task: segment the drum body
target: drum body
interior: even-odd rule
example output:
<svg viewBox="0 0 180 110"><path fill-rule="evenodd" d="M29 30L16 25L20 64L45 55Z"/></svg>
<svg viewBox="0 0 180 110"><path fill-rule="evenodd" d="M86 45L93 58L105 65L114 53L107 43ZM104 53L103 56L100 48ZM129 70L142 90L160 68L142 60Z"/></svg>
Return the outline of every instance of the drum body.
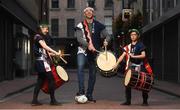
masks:
<svg viewBox="0 0 180 110"><path fill-rule="evenodd" d="M115 72L112 72L113 67L116 63L116 58L112 52L108 51L106 51L99 53L99 54L96 59L97 68L101 71L100 72L102 75L107 77L112 76L116 74Z"/></svg>
<svg viewBox="0 0 180 110"><path fill-rule="evenodd" d="M126 73L125 80L124 84L126 84L124 85L141 91L149 92L151 90L153 83L153 77L147 73L143 72L139 72L135 71L132 69L128 69Z"/></svg>
<svg viewBox="0 0 180 110"><path fill-rule="evenodd" d="M55 83L55 89L56 89L62 85L65 84L63 83L68 81L68 76L65 70L60 66L59 65L57 66L52 65L51 68ZM48 81L46 78L45 80L41 89L42 89L43 92L48 93L49 93L49 90Z"/></svg>

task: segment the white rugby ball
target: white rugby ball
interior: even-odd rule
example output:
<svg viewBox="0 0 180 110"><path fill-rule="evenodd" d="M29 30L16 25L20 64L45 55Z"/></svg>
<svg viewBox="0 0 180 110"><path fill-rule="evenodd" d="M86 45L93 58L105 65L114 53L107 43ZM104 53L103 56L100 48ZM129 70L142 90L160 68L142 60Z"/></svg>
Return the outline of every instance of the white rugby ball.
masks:
<svg viewBox="0 0 180 110"><path fill-rule="evenodd" d="M75 96L75 101L78 103L82 103L82 104L86 103L88 99L87 98L85 95L78 95L80 96Z"/></svg>

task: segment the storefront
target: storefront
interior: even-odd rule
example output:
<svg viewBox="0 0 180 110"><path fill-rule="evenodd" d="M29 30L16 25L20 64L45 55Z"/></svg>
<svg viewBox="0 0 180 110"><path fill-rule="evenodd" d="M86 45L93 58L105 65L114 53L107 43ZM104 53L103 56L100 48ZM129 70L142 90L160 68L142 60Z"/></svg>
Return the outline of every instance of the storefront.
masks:
<svg viewBox="0 0 180 110"><path fill-rule="evenodd" d="M180 64L180 13L179 9L180 7L176 7L167 13L159 19L153 22L149 25L145 26L143 29L143 41L147 47L148 49L148 56L151 60L155 76L155 78L173 82L180 82L180 68L179 70Z"/></svg>
<svg viewBox="0 0 180 110"><path fill-rule="evenodd" d="M9 80L11 80L17 77L23 77L27 76L31 74L33 70L31 69L32 67L32 59L31 46L31 42L30 42L34 33L36 27L37 21L32 18L22 7L20 7L18 3L14 1L11 1L1 0L0 7L0 15L1 13L0 22L0 81Z"/></svg>

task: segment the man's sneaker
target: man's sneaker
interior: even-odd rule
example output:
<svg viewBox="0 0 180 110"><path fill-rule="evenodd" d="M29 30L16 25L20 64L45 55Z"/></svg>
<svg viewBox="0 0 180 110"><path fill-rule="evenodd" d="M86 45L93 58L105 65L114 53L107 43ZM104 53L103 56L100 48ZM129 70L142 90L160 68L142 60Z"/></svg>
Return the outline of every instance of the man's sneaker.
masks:
<svg viewBox="0 0 180 110"><path fill-rule="evenodd" d="M79 94L77 93L75 97L75 100L77 103L84 104L86 103L88 99L87 98L84 94Z"/></svg>

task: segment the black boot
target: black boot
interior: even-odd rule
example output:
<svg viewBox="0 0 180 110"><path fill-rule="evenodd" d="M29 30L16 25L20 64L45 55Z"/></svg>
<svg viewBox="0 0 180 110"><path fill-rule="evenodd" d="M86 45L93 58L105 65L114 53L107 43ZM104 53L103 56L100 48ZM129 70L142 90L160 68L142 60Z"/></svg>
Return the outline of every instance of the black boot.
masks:
<svg viewBox="0 0 180 110"><path fill-rule="evenodd" d="M121 104L122 105L131 105L131 88L129 87L125 87L126 100L127 101Z"/></svg>
<svg viewBox="0 0 180 110"><path fill-rule="evenodd" d="M96 103L96 101L92 96L86 95L87 98L89 102L93 102Z"/></svg>
<svg viewBox="0 0 180 110"><path fill-rule="evenodd" d="M31 103L32 106L38 106L43 104L36 100L33 100Z"/></svg>
<svg viewBox="0 0 180 110"><path fill-rule="evenodd" d="M59 103L59 102L55 100L51 100L50 105L61 105L61 103Z"/></svg>
<svg viewBox="0 0 180 110"><path fill-rule="evenodd" d="M32 106L38 106L43 104L38 101L38 96L40 89L38 85L37 84L34 90L33 99L31 103Z"/></svg>
<svg viewBox="0 0 180 110"><path fill-rule="evenodd" d="M125 102L120 105L131 105L131 100L130 102L129 100Z"/></svg>
<svg viewBox="0 0 180 110"><path fill-rule="evenodd" d="M148 106L149 105L147 99L148 101L148 93L144 91L142 93L143 101L142 106Z"/></svg>
<svg viewBox="0 0 180 110"><path fill-rule="evenodd" d="M143 100L142 106L148 106L149 105L147 101L148 100Z"/></svg>
<svg viewBox="0 0 180 110"><path fill-rule="evenodd" d="M58 102L55 98L54 94L52 94L50 95L51 99L50 105L60 105L62 104Z"/></svg>
<svg viewBox="0 0 180 110"><path fill-rule="evenodd" d="M54 90L50 92L50 96L51 100L50 105L60 105L62 104L58 102L55 98L54 94Z"/></svg>

